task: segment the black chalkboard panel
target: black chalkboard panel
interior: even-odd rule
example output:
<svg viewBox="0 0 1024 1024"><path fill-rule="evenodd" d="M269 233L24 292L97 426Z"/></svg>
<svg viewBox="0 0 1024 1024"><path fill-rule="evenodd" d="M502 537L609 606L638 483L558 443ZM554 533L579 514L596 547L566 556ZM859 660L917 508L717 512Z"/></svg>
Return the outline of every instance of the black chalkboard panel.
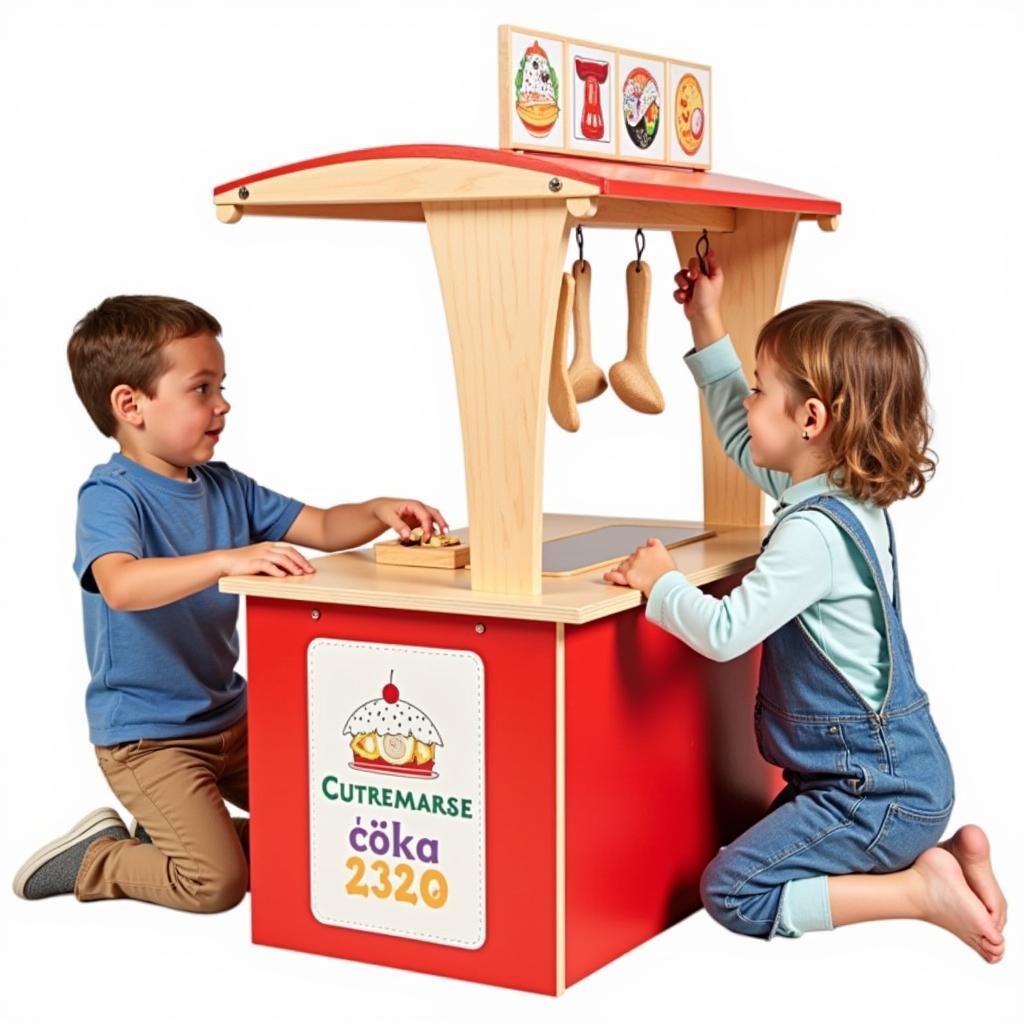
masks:
<svg viewBox="0 0 1024 1024"><path fill-rule="evenodd" d="M669 548L713 536L713 530L696 527L674 527L652 524L625 524L600 527L592 530L544 542L542 546L542 573L549 576L570 575L617 563L639 547L644 546L649 537L656 537Z"/></svg>

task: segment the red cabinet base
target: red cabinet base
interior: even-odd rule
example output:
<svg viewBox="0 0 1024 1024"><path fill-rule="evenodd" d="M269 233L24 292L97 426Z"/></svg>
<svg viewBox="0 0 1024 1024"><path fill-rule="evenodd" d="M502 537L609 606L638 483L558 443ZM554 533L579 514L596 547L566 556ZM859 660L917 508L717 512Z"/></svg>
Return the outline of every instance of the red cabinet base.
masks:
<svg viewBox="0 0 1024 1024"><path fill-rule="evenodd" d="M761 816L781 784L780 774L757 754L751 721L760 649L727 663L712 663L644 619L642 607L580 626L248 597L252 927L255 942L553 995L701 907L698 879L715 852ZM484 662L484 731L486 806L486 941L474 951L324 924L310 912L310 795L307 717L307 646L318 637L474 651ZM727 593L739 577L707 587L711 593Z"/></svg>

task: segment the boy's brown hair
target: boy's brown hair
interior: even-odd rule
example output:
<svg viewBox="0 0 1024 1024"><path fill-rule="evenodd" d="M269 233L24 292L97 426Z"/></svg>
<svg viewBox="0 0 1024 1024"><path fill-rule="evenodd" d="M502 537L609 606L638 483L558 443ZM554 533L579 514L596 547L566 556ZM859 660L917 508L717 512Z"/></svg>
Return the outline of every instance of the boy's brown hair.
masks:
<svg viewBox="0 0 1024 1024"><path fill-rule="evenodd" d="M117 424L110 402L111 391L121 383L151 396L155 396L157 381L167 368L162 349L173 340L204 332L220 337L222 327L212 315L188 301L164 296L122 295L105 299L78 322L68 344L67 355L75 390L97 428L106 436L115 437Z"/></svg>
<svg viewBox="0 0 1024 1024"><path fill-rule="evenodd" d="M761 327L755 346L755 356L763 351L773 361L786 388L785 410L791 417L807 398L819 398L831 416L829 460L825 468L829 481L857 499L885 507L902 498L920 496L938 461L927 455L932 434L924 383L928 360L918 336L907 322L860 301L814 300L781 311Z"/></svg>

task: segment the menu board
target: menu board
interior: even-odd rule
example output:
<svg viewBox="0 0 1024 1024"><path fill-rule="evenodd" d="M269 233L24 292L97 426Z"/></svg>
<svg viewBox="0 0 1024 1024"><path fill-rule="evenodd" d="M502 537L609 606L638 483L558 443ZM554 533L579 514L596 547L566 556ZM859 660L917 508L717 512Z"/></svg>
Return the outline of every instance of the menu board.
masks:
<svg viewBox="0 0 1024 1024"><path fill-rule="evenodd" d="M598 44L549 33L504 25L499 27L499 58L500 148L512 150L550 152L709 170L711 165L711 66Z"/></svg>

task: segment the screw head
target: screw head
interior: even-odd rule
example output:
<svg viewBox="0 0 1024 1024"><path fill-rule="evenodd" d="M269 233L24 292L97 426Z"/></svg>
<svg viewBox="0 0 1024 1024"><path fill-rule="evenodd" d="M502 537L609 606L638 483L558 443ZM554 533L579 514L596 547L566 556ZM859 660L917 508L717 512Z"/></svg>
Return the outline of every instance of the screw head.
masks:
<svg viewBox="0 0 1024 1024"><path fill-rule="evenodd" d="M313 609L311 612L311 618L314 620L319 620L321 616L321 612L317 609Z"/></svg>
<svg viewBox="0 0 1024 1024"><path fill-rule="evenodd" d="M474 626L476 634L483 634L486 629L485 624L479 623Z"/></svg>
<svg viewBox="0 0 1024 1024"><path fill-rule="evenodd" d="M244 200L248 198L250 193L248 189L244 186L239 188L238 193L239 198Z"/></svg>
<svg viewBox="0 0 1024 1024"><path fill-rule="evenodd" d="M557 177L554 177L549 180L548 186L550 191L557 193L562 189L562 183L561 179Z"/></svg>

